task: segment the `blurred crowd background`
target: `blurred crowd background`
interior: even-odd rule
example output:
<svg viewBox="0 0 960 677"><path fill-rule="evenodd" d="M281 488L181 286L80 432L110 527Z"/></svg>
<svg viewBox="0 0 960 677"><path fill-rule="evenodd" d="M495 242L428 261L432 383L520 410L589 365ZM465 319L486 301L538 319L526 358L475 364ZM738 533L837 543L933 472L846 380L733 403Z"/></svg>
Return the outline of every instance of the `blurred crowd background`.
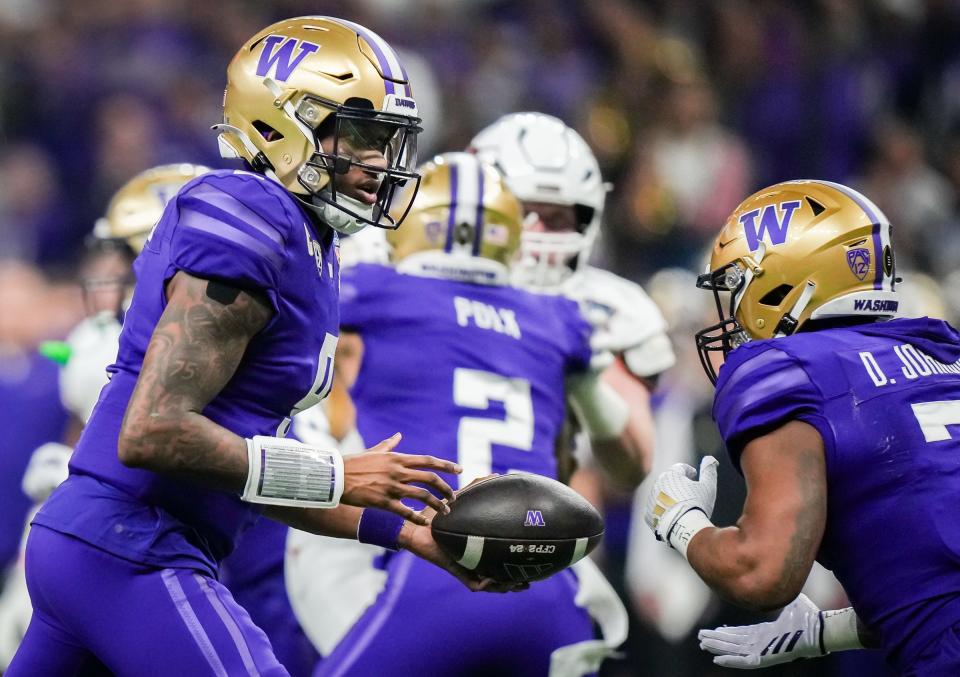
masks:
<svg viewBox="0 0 960 677"><path fill-rule="evenodd" d="M670 320L681 360L658 392L659 442L665 464L721 450L708 413L711 393L693 352L692 331L706 323L705 310L691 284L709 242L736 203L759 187L796 177L835 180L858 187L883 209L891 220L911 311L955 320L960 307L960 7L956 0L717 0L352 0L271 0L0 0L0 484L0 567L13 555L27 503L18 483L30 451L42 441L60 438L66 416L56 401L56 367L35 354L39 341L61 337L84 314L75 276L83 241L112 193L132 175L155 164L184 161L221 166L211 125L219 120L226 64L244 40L275 19L305 14L330 14L361 22L384 36L404 56L424 118L423 154L463 148L476 131L508 111L533 110L554 114L579 130L593 147L612 185L597 263L647 286ZM733 612L684 575L668 550L649 549L631 522L631 497L610 495L604 565L630 605L634 622L624 658L607 666L604 674L703 675L711 668L690 634L702 623L750 622L754 617ZM718 512L732 520L739 514L737 475L726 465ZM767 674L844 674L845 665L834 659Z"/></svg>

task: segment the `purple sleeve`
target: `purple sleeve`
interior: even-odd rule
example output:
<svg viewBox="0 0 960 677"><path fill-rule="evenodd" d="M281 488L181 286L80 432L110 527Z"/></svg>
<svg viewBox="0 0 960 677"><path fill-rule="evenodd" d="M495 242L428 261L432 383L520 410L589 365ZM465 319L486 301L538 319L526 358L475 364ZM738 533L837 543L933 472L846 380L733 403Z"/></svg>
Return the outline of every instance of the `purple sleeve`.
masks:
<svg viewBox="0 0 960 677"><path fill-rule="evenodd" d="M242 174L217 174L190 185L176 197L177 225L171 236L171 261L178 268L198 277L218 279L235 283L238 287L264 291L276 307L276 296L285 257L286 239L291 231L291 216L282 198L259 178Z"/></svg>
<svg viewBox="0 0 960 677"><path fill-rule="evenodd" d="M340 325L343 329L361 332L370 322L383 318L384 304L375 302L382 296L390 291L391 286L387 276L394 271L386 266L370 264L360 264L341 270L340 305ZM376 293L379 288L382 294Z"/></svg>
<svg viewBox="0 0 960 677"><path fill-rule="evenodd" d="M740 470L740 455L748 442L778 428L791 420L800 420L818 414L823 396L798 361L786 353L773 347L759 352L744 345L747 350L739 355L734 351L721 371L714 402L713 413L734 465Z"/></svg>

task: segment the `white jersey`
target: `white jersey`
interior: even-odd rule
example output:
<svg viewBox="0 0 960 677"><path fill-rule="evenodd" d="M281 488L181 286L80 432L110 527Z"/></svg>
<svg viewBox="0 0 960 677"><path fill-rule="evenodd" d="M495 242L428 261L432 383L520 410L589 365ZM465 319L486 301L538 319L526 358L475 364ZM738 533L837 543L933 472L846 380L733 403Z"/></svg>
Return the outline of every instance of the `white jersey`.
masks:
<svg viewBox="0 0 960 677"><path fill-rule="evenodd" d="M75 327L66 340L71 349L70 358L60 372L60 397L65 407L85 424L89 418L98 399L101 390L108 380L106 369L117 357L121 324L113 313L108 311L86 318Z"/></svg>
<svg viewBox="0 0 960 677"><path fill-rule="evenodd" d="M634 375L643 378L654 377L674 365L676 359L667 332L667 324L660 310L641 286L602 269L586 266L579 269L562 283L558 292L579 303L586 318L594 328L591 346L596 355L607 353L622 353L627 366Z"/></svg>

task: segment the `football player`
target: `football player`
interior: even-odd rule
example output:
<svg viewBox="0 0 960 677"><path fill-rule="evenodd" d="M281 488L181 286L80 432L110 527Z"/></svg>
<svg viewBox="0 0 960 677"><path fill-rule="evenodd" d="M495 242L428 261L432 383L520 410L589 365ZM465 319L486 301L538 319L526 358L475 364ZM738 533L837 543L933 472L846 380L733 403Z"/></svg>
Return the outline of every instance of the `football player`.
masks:
<svg viewBox="0 0 960 677"><path fill-rule="evenodd" d="M40 347L42 352L62 365L59 376L60 397L73 422L63 443L48 442L34 451L22 480L23 491L36 503L26 522L56 487L67 478L72 445L91 414L101 389L107 382L107 368L116 357L122 318L133 289L132 264L168 201L185 183L210 170L206 167L183 163L150 168L127 182L112 198L103 217L97 220L92 235L87 239L80 280L88 316L73 329L65 342L47 342ZM0 600L0 670L5 669L22 639L32 613L24 577L23 560L21 556L6 578Z"/></svg>
<svg viewBox="0 0 960 677"><path fill-rule="evenodd" d="M737 604L766 611L784 606L796 598L815 559L835 573L852 603L852 609L824 614L801 598L784 612L776 635L722 628L705 634L704 642L721 664L748 667L750 654L792 658L876 642L895 671L907 675L960 675L960 533L956 516L960 510L960 448L955 427L960 421L960 335L945 322L926 318L894 318L899 306L888 219L867 197L847 187L824 181L793 181L773 185L747 198L731 215L716 240L708 270L697 283L714 294L721 321L696 334L702 362L716 389L713 413L735 466L742 471L749 492L737 525L719 529L709 522L716 496L716 459L705 457L698 471L681 463L660 474L646 503L645 518L658 538L678 550L705 581Z"/></svg>
<svg viewBox="0 0 960 677"><path fill-rule="evenodd" d="M363 263L344 271L341 313L344 355L338 355L338 373L348 382L360 438L371 439L403 420L405 436L399 447L442 449L463 468L460 487L478 477L517 469L557 478L559 470L555 447L566 414L566 394L579 401L578 411L589 411L584 426L600 439L613 433L597 410L613 396L590 372L590 327L573 302L559 295L538 295L509 286L509 265L520 242L522 208L494 168L468 153L448 153L423 167L423 184L402 230L388 233L395 267ZM293 604L307 633L327 655L315 675L379 675L387 665L391 675L578 675L591 672L626 632L626 613L594 565L587 559L515 596L476 596L463 593L406 553L367 553L356 558L346 549L336 549L340 564L318 572L310 563L332 554L328 544L291 531L287 571ZM588 607L604 606L608 642L595 639ZM297 417L297 435L311 436L306 418Z"/></svg>
<svg viewBox="0 0 960 677"><path fill-rule="evenodd" d="M87 242L88 249L80 278L89 317L74 329L64 344L44 346L46 353L63 363L60 378L61 398L80 429L86 423L107 380L107 368L116 358L122 318L133 291L132 263L161 216L166 204L184 184L211 170L205 167L183 163L151 168L128 181L112 198L103 217L98 220ZM265 630L279 662L293 675L308 675L316 662L316 653L298 625L287 599L283 575L286 526L272 520L261 519L240 539L236 548L221 564L221 580L257 625ZM31 613L21 559L8 579L0 605L0 668L6 667L24 635ZM24 491L39 505L67 476L72 446L49 442L36 450L23 479Z"/></svg>
<svg viewBox="0 0 960 677"><path fill-rule="evenodd" d="M67 674L98 667L115 673L202 674L284 674L265 636L217 578L219 563L261 513L307 530L412 550L451 571L474 590L490 587L443 555L429 534L429 510L418 514L399 499L416 497L438 511L447 507L418 481L449 500L453 490L435 472L458 473L458 464L428 456L391 453L401 436L393 435L369 452L350 457L284 438L291 417L326 396L339 327L337 235L370 225L397 227L420 179L413 170L419 119L406 75L388 44L362 26L329 17L302 17L273 24L246 42L229 65L220 137L222 154L246 160L247 171L212 171L190 182L172 198L135 264L137 286L121 332L118 357L70 462L70 477L53 492L34 519L27 545L27 582L35 613L8 675Z"/></svg>
<svg viewBox="0 0 960 677"><path fill-rule="evenodd" d="M514 283L537 291L563 295L580 303L594 330L591 342L596 355L616 356L602 377L629 404L636 426L623 421L628 430L636 462L621 463L624 459L616 447L596 439L591 446L592 455L609 476L628 488L637 486L651 466L653 449L653 424L650 412L650 393L659 374L674 364L675 359L661 313L640 286L587 263L601 225L608 186L603 180L595 156L581 136L557 118L541 113L524 112L506 115L476 135L470 143L470 150L502 172L512 192L522 201L526 219L519 255L513 267Z"/></svg>

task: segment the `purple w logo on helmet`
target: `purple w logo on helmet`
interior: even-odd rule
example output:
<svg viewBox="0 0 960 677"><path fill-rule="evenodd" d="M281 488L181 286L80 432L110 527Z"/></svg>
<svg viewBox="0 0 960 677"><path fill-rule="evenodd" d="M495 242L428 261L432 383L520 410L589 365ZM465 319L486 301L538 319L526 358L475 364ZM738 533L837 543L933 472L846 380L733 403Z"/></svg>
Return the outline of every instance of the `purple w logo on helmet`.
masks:
<svg viewBox="0 0 960 677"><path fill-rule="evenodd" d="M282 82L287 80L305 57L309 54L316 52L320 47L316 44L279 35L270 35L265 40L256 71L258 76L265 77L270 73L271 69L275 69L275 79ZM297 48L299 42L299 53L294 56L294 52ZM282 40L282 46L276 47Z"/></svg>
<svg viewBox="0 0 960 677"><path fill-rule="evenodd" d="M797 200L767 206L762 209L757 209L744 213L739 220L744 230L750 252L756 251L765 234L769 236L770 244L775 245L783 244L786 239L788 229L794 213L801 205L801 201ZM757 223L758 214L760 218L759 227Z"/></svg>

